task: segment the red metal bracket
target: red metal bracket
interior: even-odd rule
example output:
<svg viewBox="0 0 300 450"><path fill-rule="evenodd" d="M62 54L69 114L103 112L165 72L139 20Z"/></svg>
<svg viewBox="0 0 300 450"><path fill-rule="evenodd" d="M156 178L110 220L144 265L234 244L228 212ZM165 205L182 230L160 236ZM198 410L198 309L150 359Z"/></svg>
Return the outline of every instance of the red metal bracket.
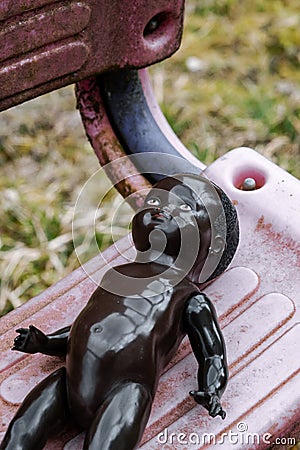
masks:
<svg viewBox="0 0 300 450"><path fill-rule="evenodd" d="M60 0L2 0L0 4L0 39L1 43L0 58L0 111L20 103L90 76L114 69L126 67L141 68L162 60L174 53L180 45L183 23L184 0L135 0L110 1L100 0Z"/></svg>

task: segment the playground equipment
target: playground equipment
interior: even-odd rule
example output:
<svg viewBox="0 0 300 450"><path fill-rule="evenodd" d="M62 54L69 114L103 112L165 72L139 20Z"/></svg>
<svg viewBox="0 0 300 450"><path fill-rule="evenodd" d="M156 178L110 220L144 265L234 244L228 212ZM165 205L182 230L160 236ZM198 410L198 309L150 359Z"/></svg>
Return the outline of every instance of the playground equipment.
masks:
<svg viewBox="0 0 300 450"><path fill-rule="evenodd" d="M300 403L299 345L300 239L300 182L252 150L244 148L234 149L206 168L189 153L169 128L153 97L146 71L139 69L170 55L179 46L182 26L183 2L155 1L136 1L133 9L131 1L115 2L86 1L81 2L38 0L34 2L3 0L0 7L0 18L5 25L1 31L2 42L0 76L2 90L0 108L4 109L28 99L76 81L78 102L88 137L101 163L105 164L129 153L143 151L143 126L160 146L159 151L165 150L191 162L200 172L221 186L235 204L239 215L242 240L230 269L204 290L214 302L225 338L230 368L230 381L223 398L226 420L211 419L188 395L195 382L196 363L185 340L161 380L141 448L146 450L164 448L180 449L191 448L268 448L273 444L279 448L286 448L299 441ZM5 430L19 404L32 387L63 362L39 355L30 356L10 351L16 328L25 327L32 323L47 332L69 325L83 307L96 286L81 268L26 304L1 319L0 400L1 432ZM148 187L153 180L139 174L148 171L143 167L136 168L129 160L128 166L120 168L133 177L118 188L124 196ZM74 426L48 443L46 449L80 449L84 438ZM134 254L129 238L123 238L117 248L111 247L104 252L107 261L115 265L125 262L125 256ZM96 257L88 263L89 271L99 275L107 270L102 258ZM256 180L256 189L249 192L240 188L247 177ZM126 108L130 122L122 121L122 108ZM107 72L113 68L123 69L113 75ZM134 123L135 135L131 133L130 124ZM120 174L111 173L112 182ZM141 121L141 110L146 112Z"/></svg>

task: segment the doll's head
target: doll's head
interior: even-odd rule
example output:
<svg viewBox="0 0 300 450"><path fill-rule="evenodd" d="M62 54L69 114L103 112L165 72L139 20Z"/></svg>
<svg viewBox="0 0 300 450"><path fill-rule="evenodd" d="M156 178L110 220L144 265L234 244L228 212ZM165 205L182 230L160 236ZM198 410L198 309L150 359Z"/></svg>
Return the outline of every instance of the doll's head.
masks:
<svg viewBox="0 0 300 450"><path fill-rule="evenodd" d="M132 232L134 243L139 254L145 255L144 262L155 260L160 263L174 266L175 268L185 270L187 278L196 283L203 283L216 277L224 271L232 259L237 248L239 237L239 231L237 215L234 207L224 192L210 181L202 176L186 174L180 174L167 177L155 184L146 197L144 206L135 214L132 225Z"/></svg>

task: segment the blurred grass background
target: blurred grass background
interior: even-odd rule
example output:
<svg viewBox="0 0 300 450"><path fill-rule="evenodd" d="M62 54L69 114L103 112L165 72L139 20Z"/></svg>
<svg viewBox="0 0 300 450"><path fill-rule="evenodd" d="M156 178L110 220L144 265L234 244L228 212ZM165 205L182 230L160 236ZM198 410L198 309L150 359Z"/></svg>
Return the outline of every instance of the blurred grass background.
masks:
<svg viewBox="0 0 300 450"><path fill-rule="evenodd" d="M300 27L299 0L187 0L184 36L180 50L170 59L151 68L150 72L156 96L164 113L175 131L188 148L207 165L230 149L243 145L252 147L300 179ZM67 274L79 265L74 249L71 230L74 204L82 186L98 167L96 158L85 136L76 105L72 87L67 87L0 114L0 284L0 315L8 312ZM109 229L112 215L119 196L110 193L99 218L102 226L96 237L101 250L112 242ZM84 223L77 230L78 245L86 245ZM125 225L114 238L128 231ZM99 185L99 196L103 187Z"/></svg>

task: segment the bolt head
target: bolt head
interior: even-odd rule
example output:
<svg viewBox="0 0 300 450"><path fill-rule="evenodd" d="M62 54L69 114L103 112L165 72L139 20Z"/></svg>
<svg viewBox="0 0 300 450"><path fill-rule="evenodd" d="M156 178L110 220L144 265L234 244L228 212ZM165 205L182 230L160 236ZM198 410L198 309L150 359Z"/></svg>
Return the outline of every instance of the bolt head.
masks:
<svg viewBox="0 0 300 450"><path fill-rule="evenodd" d="M254 179L250 177L244 179L242 186L242 189L246 191L251 191L256 189L256 183L255 179Z"/></svg>

